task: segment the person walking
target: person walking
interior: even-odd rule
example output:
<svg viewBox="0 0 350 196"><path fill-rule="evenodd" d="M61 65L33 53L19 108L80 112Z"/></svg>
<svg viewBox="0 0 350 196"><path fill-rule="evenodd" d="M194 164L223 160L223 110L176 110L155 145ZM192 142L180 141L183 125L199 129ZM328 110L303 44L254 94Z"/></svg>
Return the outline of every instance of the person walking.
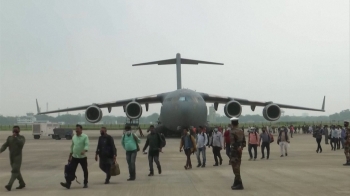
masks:
<svg viewBox="0 0 350 196"><path fill-rule="evenodd" d="M20 127L18 126L14 126L12 130L12 136L9 136L6 141L2 146L0 149L0 154L6 150L8 147L9 149L9 154L11 169L12 167L11 173L11 177L8 183L5 187L8 191L11 191L13 184L16 179L19 181L19 186L15 189L23 189L26 185L24 181L20 169L21 171L22 159L22 152L25 142L26 141L24 136L19 134L20 132Z"/></svg>
<svg viewBox="0 0 350 196"><path fill-rule="evenodd" d="M197 153L196 151L198 165L196 166L198 167L202 167L203 169L206 165L206 145L208 142L208 137L203 126L199 126L199 131L200 131L197 135L196 144L197 142ZM202 153L202 163L200 157L200 156Z"/></svg>
<svg viewBox="0 0 350 196"><path fill-rule="evenodd" d="M215 163L213 166L218 166L219 164L222 165L222 163L223 159L222 159L220 151L222 150L223 142L223 138L222 133L217 129L219 128L215 128L214 131L211 142L212 149L214 157Z"/></svg>
<svg viewBox="0 0 350 196"><path fill-rule="evenodd" d="M178 151L182 152L182 148L183 148L186 156L186 165L183 167L187 170L188 169L192 169L191 158L190 159L191 154L195 153L197 149L196 148L196 143L194 137L191 135L189 130L185 129L183 129L183 136L181 137L180 144L180 150Z"/></svg>
<svg viewBox="0 0 350 196"><path fill-rule="evenodd" d="M288 132L286 128L285 127L281 127L279 131L279 136L277 142L277 144L280 146L281 156L279 157L288 156L287 147L288 143L290 143L288 135Z"/></svg>
<svg viewBox="0 0 350 196"><path fill-rule="evenodd" d="M84 175L84 187L82 188L88 188L88 166L86 152L88 152L89 146L89 139L87 135L83 133L82 134L83 128L80 124L76 124L76 133L73 137L72 140L71 149L68 162L71 164L72 174L74 174L75 175L78 164L80 164L82 168ZM69 182L67 178L66 183L61 182L60 185L66 188L70 190L71 182L70 180Z"/></svg>
<svg viewBox="0 0 350 196"><path fill-rule="evenodd" d="M158 171L158 175L162 173L161 164L160 166L159 155L161 151L162 153L162 140L158 132L157 134L153 125L151 125L149 129L150 130L150 134L147 137L147 139L143 149L144 154L145 154L145 150L149 147L148 156L149 166L150 172L148 176L154 176L153 162L155 162L157 166Z"/></svg>
<svg viewBox="0 0 350 196"><path fill-rule="evenodd" d="M231 187L232 190L242 190L244 189L241 177L240 169L242 158L242 152L244 148L245 146L246 148L246 141L245 136L243 130L239 129L238 127L239 125L238 118L234 117L230 119L232 125L232 129L230 132L230 137L231 141L229 146L231 147L230 154L230 158L232 170L235 176L233 185Z"/></svg>
<svg viewBox="0 0 350 196"><path fill-rule="evenodd" d="M99 162L99 166L102 171L106 174L105 184L109 184L110 180L111 177L110 172L112 165L112 164L116 164L117 150L115 146L114 139L108 134L107 133L107 128L105 127L101 127L100 132L101 137L99 137L96 151L95 160Z"/></svg>
<svg viewBox="0 0 350 196"><path fill-rule="evenodd" d="M325 137L325 144L328 145L329 144L328 139L329 141L329 136L328 125L325 125L323 129L323 133Z"/></svg>
<svg viewBox="0 0 350 196"><path fill-rule="evenodd" d="M315 136L317 144L317 148L316 152L319 153L319 152L322 153L322 149L321 144L323 131L320 126L316 128L316 131Z"/></svg>
<svg viewBox="0 0 350 196"><path fill-rule="evenodd" d="M270 151L270 143L271 139L269 134L266 128L264 126L262 129L262 133L260 135L259 146L261 146L261 151L262 155L261 159L264 159L265 157L264 149L266 148L267 152L267 156L266 159L269 159Z"/></svg>
<svg viewBox="0 0 350 196"><path fill-rule="evenodd" d="M344 139L345 139L344 146L344 152L346 159L346 163L342 165L346 166L350 166L350 134L349 121L344 121L344 128L346 131Z"/></svg>
<svg viewBox="0 0 350 196"><path fill-rule="evenodd" d="M332 125L331 130L331 146L333 151L336 151L337 147L338 139L338 131L334 125Z"/></svg>
<svg viewBox="0 0 350 196"><path fill-rule="evenodd" d="M341 129L341 139L342 149L344 149L345 143L346 129L345 127Z"/></svg>
<svg viewBox="0 0 350 196"><path fill-rule="evenodd" d="M126 158L129 170L129 179L126 180L128 181L134 181L136 178L136 159L137 153L140 149L138 144L142 141L131 131L131 126L127 125L126 127L125 125L125 132L122 137L122 145L126 152Z"/></svg>
<svg viewBox="0 0 350 196"><path fill-rule="evenodd" d="M254 149L254 161L256 160L257 156L257 150L258 144L260 147L259 142L259 135L257 133L255 128L253 127L251 127L251 128L248 135L248 150L250 157L249 161L253 160L252 149Z"/></svg>
<svg viewBox="0 0 350 196"><path fill-rule="evenodd" d="M225 132L224 133L224 149L226 150L226 154L228 157L229 158L230 158L231 154L230 156L230 136L231 128L230 126L232 125L229 125L229 126ZM231 165L231 161L229 160L229 165Z"/></svg>

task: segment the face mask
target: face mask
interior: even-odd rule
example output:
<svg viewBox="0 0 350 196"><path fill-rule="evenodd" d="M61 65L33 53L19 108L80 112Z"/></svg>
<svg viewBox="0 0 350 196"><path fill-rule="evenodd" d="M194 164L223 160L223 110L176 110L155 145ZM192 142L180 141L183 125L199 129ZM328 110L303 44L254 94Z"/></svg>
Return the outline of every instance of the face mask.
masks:
<svg viewBox="0 0 350 196"><path fill-rule="evenodd" d="M131 134L131 131L126 131L126 134L129 135Z"/></svg>
<svg viewBox="0 0 350 196"><path fill-rule="evenodd" d="M104 132L100 132L101 136L105 135L105 133Z"/></svg>
<svg viewBox="0 0 350 196"><path fill-rule="evenodd" d="M190 135L190 132L187 132L187 135Z"/></svg>

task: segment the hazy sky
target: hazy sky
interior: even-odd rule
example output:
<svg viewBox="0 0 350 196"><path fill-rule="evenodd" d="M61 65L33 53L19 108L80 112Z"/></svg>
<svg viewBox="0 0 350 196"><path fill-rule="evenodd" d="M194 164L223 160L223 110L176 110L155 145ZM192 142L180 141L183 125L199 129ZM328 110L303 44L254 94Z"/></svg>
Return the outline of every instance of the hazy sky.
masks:
<svg viewBox="0 0 350 196"><path fill-rule="evenodd" d="M167 1L162 0L134 1L86 1L12 0L0 2L0 115L23 115L27 112L36 112L35 98L39 101L42 111L46 111L46 103L49 102L49 110L131 98L176 90L176 65L132 67L132 64L172 58L179 52L185 58L218 62L223 62L224 66L208 65L182 65L182 87L213 94L317 108L321 108L323 96L326 95L326 113L285 109L285 115L300 115L305 112L311 115L328 115L350 107L349 38L349 0L306 0L232 1L191 1L187 0ZM245 106L242 114L262 114L261 106L253 113L249 107ZM159 112L160 104L151 105L148 114ZM112 115L124 115L122 108L112 108ZM218 113L223 114L223 105L219 105ZM109 113L104 109L104 114Z"/></svg>

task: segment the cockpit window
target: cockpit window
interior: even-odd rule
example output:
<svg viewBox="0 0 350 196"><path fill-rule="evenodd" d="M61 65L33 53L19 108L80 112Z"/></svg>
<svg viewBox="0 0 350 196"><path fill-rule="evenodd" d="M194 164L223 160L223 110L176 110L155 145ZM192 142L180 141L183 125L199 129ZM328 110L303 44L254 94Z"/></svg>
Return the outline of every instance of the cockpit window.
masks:
<svg viewBox="0 0 350 196"><path fill-rule="evenodd" d="M192 101L192 98L190 97L181 96L183 97L179 97L179 101Z"/></svg>

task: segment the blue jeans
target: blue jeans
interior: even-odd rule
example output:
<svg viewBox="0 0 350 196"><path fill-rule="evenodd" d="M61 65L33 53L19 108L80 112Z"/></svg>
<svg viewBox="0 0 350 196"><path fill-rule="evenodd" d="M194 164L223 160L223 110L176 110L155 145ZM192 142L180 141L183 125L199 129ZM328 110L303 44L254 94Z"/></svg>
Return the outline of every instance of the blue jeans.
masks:
<svg viewBox="0 0 350 196"><path fill-rule="evenodd" d="M128 165L129 170L130 178L136 178L136 166L135 166L137 151L135 150L133 151L126 151L126 158Z"/></svg>
<svg viewBox="0 0 350 196"><path fill-rule="evenodd" d="M204 166L206 162L206 148L205 146L201 148L199 148L197 149L197 153L196 153L198 164L201 164L200 155L200 153L202 153L203 163Z"/></svg>

